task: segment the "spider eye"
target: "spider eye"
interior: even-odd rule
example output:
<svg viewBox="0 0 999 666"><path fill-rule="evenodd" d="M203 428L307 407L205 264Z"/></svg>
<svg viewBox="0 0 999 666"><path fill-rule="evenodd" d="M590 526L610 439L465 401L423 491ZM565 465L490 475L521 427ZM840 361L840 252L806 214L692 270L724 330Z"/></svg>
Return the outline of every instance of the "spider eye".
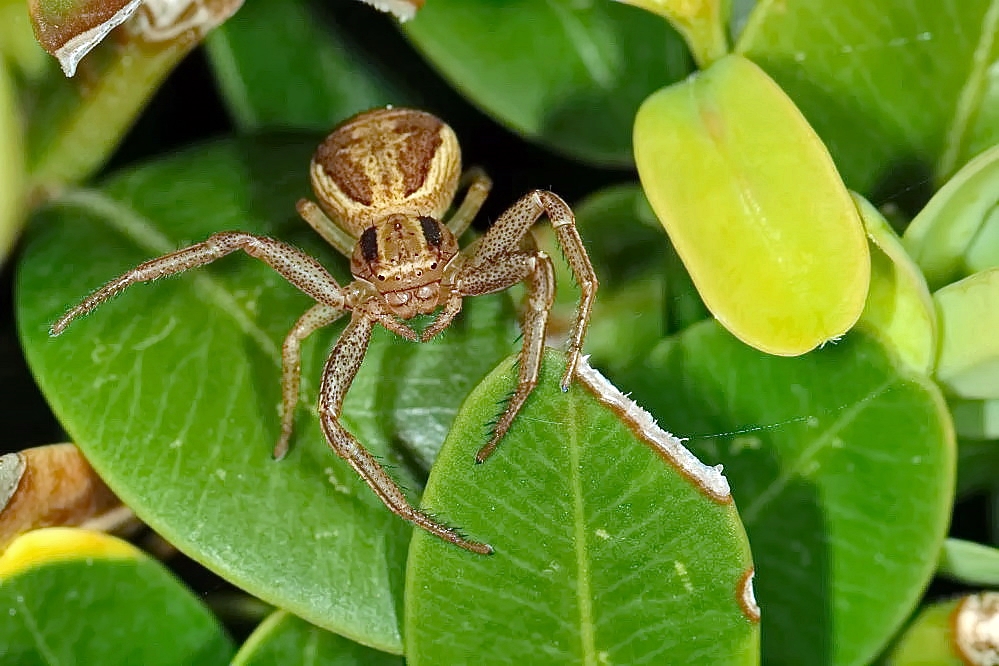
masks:
<svg viewBox="0 0 999 666"><path fill-rule="evenodd" d="M432 270L437 268L437 262L433 262L430 267L431 269Z"/></svg>
<svg viewBox="0 0 999 666"><path fill-rule="evenodd" d="M440 247L442 243L442 237L439 223L434 218L427 216L421 216L419 219L424 237L429 246L436 247Z"/></svg>
<svg viewBox="0 0 999 666"><path fill-rule="evenodd" d="M368 227L362 234L359 239L362 255L366 261L371 262L377 258L378 253L377 240L377 236L375 227Z"/></svg>
<svg viewBox="0 0 999 666"><path fill-rule="evenodd" d="M383 281L387 278L383 275L379 275L377 276L379 280Z"/></svg>

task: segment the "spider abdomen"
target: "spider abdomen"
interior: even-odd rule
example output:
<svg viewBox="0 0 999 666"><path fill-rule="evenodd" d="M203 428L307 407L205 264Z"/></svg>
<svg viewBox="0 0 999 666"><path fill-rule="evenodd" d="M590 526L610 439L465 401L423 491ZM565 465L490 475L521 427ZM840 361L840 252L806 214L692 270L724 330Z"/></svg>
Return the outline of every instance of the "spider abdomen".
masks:
<svg viewBox="0 0 999 666"><path fill-rule="evenodd" d="M461 170L460 148L453 129L430 113L408 109L381 108L359 114L337 127L318 148L312 160L310 170L312 185L320 206L327 215L338 221L345 231L356 238L387 214L421 214L440 219L446 212L456 192Z"/></svg>

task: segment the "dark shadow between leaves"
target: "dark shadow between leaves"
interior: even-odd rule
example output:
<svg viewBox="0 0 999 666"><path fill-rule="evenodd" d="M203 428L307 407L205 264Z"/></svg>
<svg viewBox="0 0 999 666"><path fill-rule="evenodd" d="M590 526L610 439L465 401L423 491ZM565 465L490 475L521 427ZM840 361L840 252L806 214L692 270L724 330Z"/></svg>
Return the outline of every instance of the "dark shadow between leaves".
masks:
<svg viewBox="0 0 999 666"><path fill-rule="evenodd" d="M905 220L911 220L926 204L932 196L935 188L934 178L931 167L927 160L914 155L897 159L889 164L879 173L871 190L869 200L878 207L889 206L896 208ZM903 225L899 224L898 216L892 215L887 217L899 235L905 230Z"/></svg>

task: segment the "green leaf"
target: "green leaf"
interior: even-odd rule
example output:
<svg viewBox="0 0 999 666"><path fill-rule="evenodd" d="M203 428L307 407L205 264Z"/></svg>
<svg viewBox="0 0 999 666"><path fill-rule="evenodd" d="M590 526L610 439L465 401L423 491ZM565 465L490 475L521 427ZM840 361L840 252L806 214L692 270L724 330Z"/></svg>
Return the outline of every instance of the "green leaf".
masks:
<svg viewBox="0 0 999 666"><path fill-rule="evenodd" d="M642 106L635 121L635 156L643 188L707 307L730 331L746 343L775 355L799 355L846 332L860 316L869 284L870 260L861 220L824 146L792 103L761 70L740 56L728 56L697 76L655 93Z"/></svg>
<svg viewBox="0 0 999 666"><path fill-rule="evenodd" d="M23 207L24 171L24 151L21 134L21 121L16 103L13 81L9 77L5 61L0 57L0 265L2 265L18 234L24 215Z"/></svg>
<svg viewBox="0 0 999 666"><path fill-rule="evenodd" d="M610 2L592 2L515 0L503 3L433 0L403 27L411 40L456 89L498 121L525 136L571 156L594 163L624 165L632 162L631 127L635 113L644 98L658 88L685 76L692 68L682 40L663 20L639 9ZM484 36L483 27L488 25L488 37Z"/></svg>
<svg viewBox="0 0 999 666"><path fill-rule="evenodd" d="M402 666L403 661L400 657L376 651L319 628L285 611L276 611L257 627L253 634L249 637L233 660L231 666L268 666L276 664L283 666L310 666L316 664L327 666Z"/></svg>
<svg viewBox="0 0 999 666"><path fill-rule="evenodd" d="M894 192L926 178L928 173L943 181L967 160L999 139L999 118L989 107L996 90L989 72L999 56L999 40L994 39L999 19L993 0L966 0L959 3L912 3L905 0L858 1L816 0L805 3L758 2L735 49L761 66L787 92L827 144L848 186L866 195L889 181Z"/></svg>
<svg viewBox="0 0 999 666"><path fill-rule="evenodd" d="M854 199L865 225L871 248L871 286L859 325L867 329L898 355L899 359L915 372L929 375L935 363L937 323L933 301L922 273L906 252L900 240L880 212L862 197L855 194Z"/></svg>
<svg viewBox="0 0 999 666"><path fill-rule="evenodd" d="M173 666L177 664L215 666L227 661L234 649L218 622L190 591L180 584L165 567L124 541L100 533L70 528L49 528L27 533L14 542L0 558L0 609L5 619L0 625L0 662L12 665L49 664L133 664Z"/></svg>
<svg viewBox="0 0 999 666"><path fill-rule="evenodd" d="M998 145L980 155L966 165L939 190L906 229L903 240L906 249L919 265L932 289L937 289L976 272L999 265L999 152Z"/></svg>
<svg viewBox="0 0 999 666"><path fill-rule="evenodd" d="M985 586L992 587L999 586L999 549L985 545L958 539L947 539L944 544L939 567L939 574L957 581L973 586Z"/></svg>
<svg viewBox="0 0 999 666"><path fill-rule="evenodd" d="M759 664L757 610L750 594L752 565L745 537L722 474L699 463L635 405L586 365L567 393L558 389L565 355L551 351L546 354L539 384L495 454L483 465L473 465L475 451L485 442L485 424L496 416L497 406L516 384L514 358L502 365L468 397L432 471L422 506L495 547L493 556L479 557L417 533L411 544L406 593L406 654L410 665L453 663L508 664L512 658L534 665L618 663Z"/></svg>
<svg viewBox="0 0 999 666"><path fill-rule="evenodd" d="M289 127L326 131L338 120L373 107L410 102L409 96L388 81L351 44L351 36L336 24L320 21L304 0L258 0L248 3L232 18L208 37L206 47L228 109L243 130L265 127Z"/></svg>
<svg viewBox="0 0 999 666"><path fill-rule="evenodd" d="M101 191L69 191L38 218L20 266L18 302L22 342L34 372L55 413L101 475L129 506L184 552L258 597L359 642L397 653L401 650L397 611L410 526L390 513L349 467L332 454L321 433L314 406L322 365L339 326L315 335L303 345L303 404L289 458L277 463L270 456L279 431L280 347L286 333L310 302L266 266L243 255L160 283L136 286L53 340L46 331L54 319L94 288L140 262L229 228L282 238L320 258L343 277L345 263L296 216L294 202L308 190L307 166L315 141L284 136L221 143L197 149L118 175ZM504 294L469 300L464 314L438 343L416 346L377 329L361 370L346 398L343 421L358 439L389 466L405 488L418 489L420 472L413 473L392 444L411 435L394 431L395 409L409 409L408 428L442 433L464 395L460 392L516 347ZM454 384L433 394L435 410L419 411L410 386ZM477 353L476 361L432 368L419 354L466 359Z"/></svg>
<svg viewBox="0 0 999 666"><path fill-rule="evenodd" d="M999 266L976 274L941 289L933 294L940 322L940 345L937 358L936 377L950 392L961 398L984 399L999 399L999 338L995 335L999 322Z"/></svg>
<svg viewBox="0 0 999 666"><path fill-rule="evenodd" d="M951 425L941 394L931 381L894 366L892 356L880 344L858 332L836 344L794 359L768 356L739 343L714 322L703 322L662 345L651 354L645 368L619 381L663 423L686 438L702 460L724 463L752 547L757 568L757 597L761 606L764 662L770 664L867 664L880 651L916 603L934 571L950 519L954 487L955 450Z"/></svg>

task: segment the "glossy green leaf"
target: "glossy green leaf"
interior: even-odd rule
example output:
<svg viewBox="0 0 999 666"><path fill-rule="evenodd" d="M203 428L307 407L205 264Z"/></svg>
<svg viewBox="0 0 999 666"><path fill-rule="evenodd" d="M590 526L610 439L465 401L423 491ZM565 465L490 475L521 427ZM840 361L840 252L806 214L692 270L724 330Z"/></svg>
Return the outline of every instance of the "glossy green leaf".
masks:
<svg viewBox="0 0 999 666"><path fill-rule="evenodd" d="M893 355L863 333L852 333L841 341L799 358L778 358L750 349L727 334L716 322L705 322L664 343L651 354L645 368L620 380L660 421L690 440L689 447L708 463L723 462L750 539L757 568L757 597L761 606L764 663L778 665L822 664L863 665L879 653L912 609L932 576L950 519L954 487L955 454L952 428L942 397L934 382L893 365Z"/></svg>
<svg viewBox="0 0 999 666"><path fill-rule="evenodd" d="M790 3L769 0L758 2L735 48L761 66L788 93L826 143L849 187L869 196L875 187L891 195L900 194L932 175L941 182L974 155L999 140L999 117L989 107L995 85L989 72L999 56L999 40L994 39L999 19L993 0L971 0L913 3L906 0L878 0L871 2L830 0Z"/></svg>
<svg viewBox="0 0 999 666"><path fill-rule="evenodd" d="M635 122L635 155L643 188L708 308L733 334L754 347L779 355L798 355L846 332L861 314L869 285L870 261L861 220L824 146L789 99L758 67L738 56L728 56L694 78L659 91L642 105Z"/></svg>
<svg viewBox="0 0 999 666"><path fill-rule="evenodd" d="M643 411L587 366L566 394L558 389L565 356L550 350L537 388L494 455L482 465L473 464L475 451L485 442L485 424L496 416L497 404L514 389L516 373L513 358L498 368L467 399L431 473L422 506L495 547L491 557L477 556L416 533L411 545L406 588L406 652L408 664L508 664L513 660L534 665L615 663L758 664L758 610L751 596L751 563L748 546L723 476L716 470L699 464L676 439L659 430Z"/></svg>
<svg viewBox="0 0 999 666"><path fill-rule="evenodd" d="M269 454L277 438L281 341L310 301L263 264L241 255L160 283L136 286L54 339L46 330L63 311L105 281L144 260L228 228L279 237L311 252L343 277L345 265L295 214L294 202L308 191L307 166L315 142L282 136L222 143L188 152L116 177L101 191L70 191L39 217L20 268L18 298L22 341L34 372L54 411L95 467L123 500L181 550L257 596L361 643L396 652L401 650L397 613L410 526L389 513L349 467L331 453L322 436L313 407L325 355L341 326L314 335L303 347L303 403L290 455L278 463ZM449 382L467 386L516 347L508 319L486 325L477 310L505 314L502 295L469 300L466 312L437 345L471 346L449 354L460 360L479 353L475 364L432 368L417 362L413 345L378 329L345 403L344 424L393 469L405 487L416 490L420 483L394 449L393 410L413 405L400 395L407 383ZM438 391L435 411L412 410L409 427L442 431L464 394ZM464 332L469 322L489 333L472 337ZM397 371L400 357L420 375ZM419 347L439 358L441 351L430 345ZM496 336L505 337L508 346L500 351ZM485 339L498 356L490 361Z"/></svg>
<svg viewBox="0 0 999 666"><path fill-rule="evenodd" d="M997 204L989 211L974 240L968 249L965 257L968 272L972 273L999 266L999 199Z"/></svg>
<svg viewBox="0 0 999 666"><path fill-rule="evenodd" d="M859 195L853 195L865 226L871 246L871 284L864 311L859 324L869 330L898 355L899 359L915 372L929 375L935 363L937 318L932 299L925 280L920 270L906 252L900 240L879 211Z"/></svg>
<svg viewBox="0 0 999 666"><path fill-rule="evenodd" d="M311 666L321 664L325 666L402 666L403 661L400 657L377 651L350 641L338 635L319 628L285 611L276 611L257 627L253 634L249 637L233 660L231 666Z"/></svg>
<svg viewBox="0 0 999 666"><path fill-rule="evenodd" d="M248 3L232 18L208 37L206 47L228 109L241 128L288 127L328 131L337 121L364 110L388 104L407 104L409 96L388 82L351 44L351 35L333 23L321 22L304 0L257 0Z"/></svg>
<svg viewBox="0 0 999 666"><path fill-rule="evenodd" d="M977 399L999 399L999 337L995 334L999 326L999 266L976 274L941 289L933 294L940 322L940 345L937 360L936 377L947 389L958 397Z"/></svg>
<svg viewBox="0 0 999 666"><path fill-rule="evenodd" d="M931 288L936 289L981 270L999 265L999 150L998 145L975 158L950 179L934 196L906 229L903 240L907 250L921 268Z"/></svg>
<svg viewBox="0 0 999 666"><path fill-rule="evenodd" d="M414 20L403 25L408 36L430 61L463 95L503 124L525 136L574 157L599 164L628 164L632 161L631 128L634 115L643 99L655 90L686 75L692 67L682 40L663 20L639 9L612 2L592 2L515 0L501 3L436 0L425 5Z"/></svg>
<svg viewBox="0 0 999 666"><path fill-rule="evenodd" d="M972 586L987 586L992 587L999 586L999 549L985 545L959 539L947 539L944 544L939 567L939 574Z"/></svg>
<svg viewBox="0 0 999 666"><path fill-rule="evenodd" d="M0 663L13 666L41 664L164 665L216 666L225 663L234 650L220 625L194 594L177 581L165 567L127 543L101 533L69 528L49 528L27 533L14 542L0 558L0 609L5 619L0 625Z"/></svg>
<svg viewBox="0 0 999 666"><path fill-rule="evenodd" d="M0 57L0 265L2 265L20 229L24 213L23 209L24 169L24 149L21 134L21 120L16 102L13 82L9 76L6 63Z"/></svg>
<svg viewBox="0 0 999 666"><path fill-rule="evenodd" d="M999 608L999 596L990 591L932 604L922 609L899 640L885 660L886 666L987 666L995 662L995 649L993 640L995 616Z"/></svg>

